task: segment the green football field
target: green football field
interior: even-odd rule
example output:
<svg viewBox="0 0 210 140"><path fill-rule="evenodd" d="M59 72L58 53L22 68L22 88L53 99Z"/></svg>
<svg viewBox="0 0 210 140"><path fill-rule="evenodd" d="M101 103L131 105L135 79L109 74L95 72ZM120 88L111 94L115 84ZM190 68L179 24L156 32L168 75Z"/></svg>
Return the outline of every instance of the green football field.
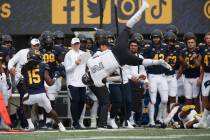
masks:
<svg viewBox="0 0 210 140"><path fill-rule="evenodd" d="M128 129L111 130L67 130L67 132L47 131L37 131L33 132L17 133L0 133L0 140L109 140L134 140L138 139L143 140L164 140L162 139L168 140L166 139L173 140L210 140L210 129L192 129L185 130L183 129L153 129L145 128L147 129L143 129L127 130Z"/></svg>

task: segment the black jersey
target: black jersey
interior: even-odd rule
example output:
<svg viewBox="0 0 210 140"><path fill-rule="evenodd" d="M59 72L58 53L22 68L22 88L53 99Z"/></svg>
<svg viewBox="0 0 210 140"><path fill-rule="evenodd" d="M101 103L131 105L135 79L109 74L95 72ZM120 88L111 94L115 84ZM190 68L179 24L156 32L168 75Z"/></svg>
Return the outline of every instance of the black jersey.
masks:
<svg viewBox="0 0 210 140"><path fill-rule="evenodd" d="M206 44L205 46L201 48L200 53L202 57L202 62L204 70L204 72L206 72L210 73L210 49Z"/></svg>
<svg viewBox="0 0 210 140"><path fill-rule="evenodd" d="M22 73L24 77L24 85L25 85L27 90L29 94L38 94L46 92L45 90L44 83L44 76L45 70L49 70L49 68L46 64L42 63L39 64L35 67L34 68L30 68L28 64L24 65L22 69Z"/></svg>
<svg viewBox="0 0 210 140"><path fill-rule="evenodd" d="M188 49L184 49L182 52L182 56L184 59L186 66L184 70L184 74L186 78L195 78L200 76L200 68L201 67L197 66L196 65L192 57L192 56L195 52L198 56L200 53L198 49L193 49L195 50L191 51Z"/></svg>
<svg viewBox="0 0 210 140"><path fill-rule="evenodd" d="M166 62L170 65L172 66L170 67L174 68L170 71L166 69L166 70L165 74L167 75L171 75L175 74L175 71L179 69L179 63L180 49L176 47L172 48L170 48L168 49L168 53L165 60L166 60Z"/></svg>
<svg viewBox="0 0 210 140"><path fill-rule="evenodd" d="M57 65L58 65L56 61L56 54L57 56L56 51L54 48L50 49L47 49L43 48L41 49L40 50L41 54L42 52L43 58L44 63L48 65L49 67L49 74L51 78L53 78L55 73L55 71L59 70L57 69Z"/></svg>
<svg viewBox="0 0 210 140"><path fill-rule="evenodd" d="M166 57L168 52L168 48L164 45L159 46L161 47L155 47L154 45L150 45L152 46L147 47L144 51L143 55L146 60L146 58L151 59L159 60L161 59L165 60ZM159 65L153 65L155 66L150 66L146 67L147 72L150 74L164 74L165 72L165 68L163 66Z"/></svg>

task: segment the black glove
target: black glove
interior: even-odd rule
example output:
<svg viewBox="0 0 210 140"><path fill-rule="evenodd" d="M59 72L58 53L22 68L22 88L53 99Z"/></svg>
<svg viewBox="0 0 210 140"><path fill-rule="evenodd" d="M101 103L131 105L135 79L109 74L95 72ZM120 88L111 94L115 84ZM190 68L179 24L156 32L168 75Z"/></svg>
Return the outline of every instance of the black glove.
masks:
<svg viewBox="0 0 210 140"><path fill-rule="evenodd" d="M66 73L64 65L60 64L58 66L58 70L60 73L60 77L61 75L64 79L66 77Z"/></svg>
<svg viewBox="0 0 210 140"><path fill-rule="evenodd" d="M83 84L87 85L91 86L89 85L94 85L94 83L90 75L90 73L86 73L82 76L82 80Z"/></svg>
<svg viewBox="0 0 210 140"><path fill-rule="evenodd" d="M55 80L59 78L61 75L62 74L58 71L55 71L53 79L55 79Z"/></svg>
<svg viewBox="0 0 210 140"><path fill-rule="evenodd" d="M107 79L105 77L103 80L102 78L102 83L106 84L107 83Z"/></svg>
<svg viewBox="0 0 210 140"><path fill-rule="evenodd" d="M6 78L7 83L8 87L8 90L10 90L12 86L11 82L9 78Z"/></svg>

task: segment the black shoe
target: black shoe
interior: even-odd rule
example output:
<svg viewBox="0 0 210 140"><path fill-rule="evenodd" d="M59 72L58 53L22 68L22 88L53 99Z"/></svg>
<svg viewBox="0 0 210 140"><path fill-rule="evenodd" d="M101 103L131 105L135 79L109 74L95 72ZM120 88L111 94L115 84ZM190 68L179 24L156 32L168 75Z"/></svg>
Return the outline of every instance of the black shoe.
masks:
<svg viewBox="0 0 210 140"><path fill-rule="evenodd" d="M137 121L135 122L136 126L137 127L141 127L142 123L141 121Z"/></svg>
<svg viewBox="0 0 210 140"><path fill-rule="evenodd" d="M106 126L98 126L97 129L100 130L107 130L109 128Z"/></svg>
<svg viewBox="0 0 210 140"><path fill-rule="evenodd" d="M160 120L158 120L155 122L156 126L160 128L163 124Z"/></svg>
<svg viewBox="0 0 210 140"><path fill-rule="evenodd" d="M46 129L47 128L46 123L44 120L42 120L38 122L38 125L39 129Z"/></svg>
<svg viewBox="0 0 210 140"><path fill-rule="evenodd" d="M159 120L158 120L154 123L157 124L161 124L163 123Z"/></svg>
<svg viewBox="0 0 210 140"><path fill-rule="evenodd" d="M164 123L163 122L160 126L160 128L166 128L168 126Z"/></svg>
<svg viewBox="0 0 210 140"><path fill-rule="evenodd" d="M74 124L73 129L78 130L82 130L83 128L78 124L76 125L75 126Z"/></svg>
<svg viewBox="0 0 210 140"><path fill-rule="evenodd" d="M53 128L53 127L52 123L47 123L47 125L46 123L47 129L52 130Z"/></svg>
<svg viewBox="0 0 210 140"><path fill-rule="evenodd" d="M150 129L151 128L155 128L157 126L155 125L149 124Z"/></svg>

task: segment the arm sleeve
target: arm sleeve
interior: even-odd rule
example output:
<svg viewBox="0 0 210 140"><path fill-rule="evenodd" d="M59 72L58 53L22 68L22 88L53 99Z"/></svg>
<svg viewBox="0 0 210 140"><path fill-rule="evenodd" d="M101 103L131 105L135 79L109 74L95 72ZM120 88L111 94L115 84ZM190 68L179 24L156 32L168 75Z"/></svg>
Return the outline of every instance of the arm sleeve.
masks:
<svg viewBox="0 0 210 140"><path fill-rule="evenodd" d="M67 53L64 59L64 65L66 72L70 72L73 71L76 67L77 66L73 60L72 60L70 55L72 54L68 53Z"/></svg>
<svg viewBox="0 0 210 140"><path fill-rule="evenodd" d="M138 68L140 68L139 73L140 75L144 75L147 76L147 74L144 66L142 65Z"/></svg>
<svg viewBox="0 0 210 140"><path fill-rule="evenodd" d="M131 79L133 71L132 68L132 66L129 66L127 72L128 79Z"/></svg>
<svg viewBox="0 0 210 140"><path fill-rule="evenodd" d="M14 55L12 59L9 60L8 64L8 68L9 70L13 68L18 62L20 59L19 59L21 55L21 51L18 52L18 53Z"/></svg>

